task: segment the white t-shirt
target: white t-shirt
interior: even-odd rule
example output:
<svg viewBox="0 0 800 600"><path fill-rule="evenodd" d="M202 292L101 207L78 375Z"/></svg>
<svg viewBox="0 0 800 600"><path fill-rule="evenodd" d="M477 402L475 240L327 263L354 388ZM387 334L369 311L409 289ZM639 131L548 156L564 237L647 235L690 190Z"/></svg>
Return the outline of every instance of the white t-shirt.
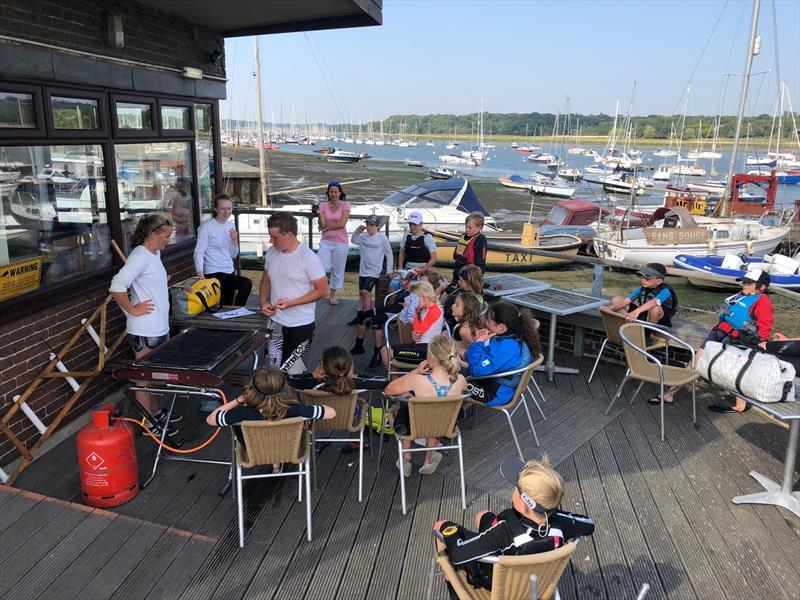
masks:
<svg viewBox="0 0 800 600"><path fill-rule="evenodd" d="M274 304L281 298L289 300L298 298L312 291L314 287L311 282L325 277L325 272L318 256L304 244L300 243L295 252L285 253L272 246L267 251L265 261L265 269L270 279L270 304ZM291 307L284 310L278 310L272 318L274 322L287 327L293 327L314 323L316 307L314 301L306 304Z"/></svg>
<svg viewBox="0 0 800 600"><path fill-rule="evenodd" d="M232 242L229 232L234 228L234 221L228 221L221 224L215 217L201 224L198 230L196 247L194 253L194 263L196 272L211 273L230 273L234 271L233 259L238 253L238 245Z"/></svg>
<svg viewBox="0 0 800 600"><path fill-rule="evenodd" d="M130 334L147 337L158 337L169 334L169 295L166 271L160 257L160 251L153 253L140 244L132 250L121 270L113 277L109 290L111 292L129 292L131 303L135 305L146 299L152 300L154 308L153 312L138 317L127 313L126 331Z"/></svg>

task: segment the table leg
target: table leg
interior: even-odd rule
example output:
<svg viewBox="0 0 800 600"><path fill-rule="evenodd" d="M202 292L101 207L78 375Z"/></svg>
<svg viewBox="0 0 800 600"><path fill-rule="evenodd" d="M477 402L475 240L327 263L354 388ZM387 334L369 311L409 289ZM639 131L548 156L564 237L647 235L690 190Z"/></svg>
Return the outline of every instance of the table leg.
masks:
<svg viewBox="0 0 800 600"><path fill-rule="evenodd" d="M544 368L540 367L536 369L546 371L548 381L552 382L554 378L554 373L563 373L576 374L580 371L572 368L556 366L554 359L557 322L557 315L551 314L548 342L547 359L544 365Z"/></svg>
<svg viewBox="0 0 800 600"><path fill-rule="evenodd" d="M155 476L163 448L163 444L168 432L169 427L169 423L176 399L177 394L173 392L171 401L170 403L166 418L166 425L162 427L162 430L160 442L154 461L150 477L141 485L141 489L144 489L148 486ZM187 397L189 395L187 391Z"/></svg>
<svg viewBox="0 0 800 600"><path fill-rule="evenodd" d="M800 517L800 492L792 492L792 488L798 444L798 438L800 434L800 420L794 418L790 423L789 438L785 460L783 481L782 486L756 471L751 471L750 475L763 486L766 491L752 494L734 497L732 501L737 504L750 503L775 505L785 508Z"/></svg>

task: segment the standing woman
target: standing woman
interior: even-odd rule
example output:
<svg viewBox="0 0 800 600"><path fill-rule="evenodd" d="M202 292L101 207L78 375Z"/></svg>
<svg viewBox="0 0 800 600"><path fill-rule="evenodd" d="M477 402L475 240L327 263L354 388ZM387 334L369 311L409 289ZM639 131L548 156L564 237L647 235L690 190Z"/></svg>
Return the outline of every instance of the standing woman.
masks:
<svg viewBox="0 0 800 600"><path fill-rule="evenodd" d="M165 342L169 336L169 297L166 271L161 260L160 252L169 244L173 233L173 222L161 214L150 214L140 219L132 236L132 250L125 264L112 280L109 291L126 316L127 339L137 361ZM144 409L158 421L162 428L166 425L166 414L161 411L149 392L136 392L136 399ZM168 427L168 435L172 436L178 433L177 429ZM172 415L171 422L178 422L183 417ZM153 431L159 436L161 431Z"/></svg>
<svg viewBox="0 0 800 600"><path fill-rule="evenodd" d="M339 182L333 181L328 184L326 195L328 201L321 204L318 211L319 225L322 236L318 254L323 265L325 272L330 275L329 290L329 304L337 304L338 302L335 296L337 289L343 288L344 280L344 274L349 244L349 240L346 228L351 210L350 204L345 201L346 196Z"/></svg>
<svg viewBox="0 0 800 600"><path fill-rule="evenodd" d="M252 282L247 278L235 274L233 260L238 254L238 235L233 222L229 220L233 210L233 202L227 194L219 194L213 200L213 218L202 224L198 230L196 247L194 253L194 261L197 277L217 278L221 285L221 305L229 305L244 306L251 292Z"/></svg>

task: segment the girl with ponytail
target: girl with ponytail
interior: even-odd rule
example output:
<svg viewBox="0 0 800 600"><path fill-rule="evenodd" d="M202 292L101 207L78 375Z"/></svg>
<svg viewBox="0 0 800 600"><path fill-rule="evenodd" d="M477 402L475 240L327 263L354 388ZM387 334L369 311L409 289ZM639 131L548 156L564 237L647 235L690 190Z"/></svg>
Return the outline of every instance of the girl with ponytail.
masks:
<svg viewBox="0 0 800 600"><path fill-rule="evenodd" d="M415 370L390 382L384 390L389 396L412 395L418 397L453 397L462 395L467 387L467 383L460 371L455 343L449 336L438 335L431 339L428 346L427 359L417 366ZM443 456L434 450L439 441L435 438L429 438L426 446L431 449L425 453L424 465L418 471L426 475L435 472ZM410 422L407 404L401 404L393 425L395 432L402 436L409 432ZM411 458L409 454L404 454L403 473L404 477L409 477L411 473ZM403 448L409 448L410 442L403 441Z"/></svg>
<svg viewBox="0 0 800 600"><path fill-rule="evenodd" d="M541 352L538 334L538 322L527 309L521 309L509 302L501 301L491 306L487 318L486 329L481 330L468 348L465 355L471 375L480 377L519 369L531 363ZM519 374L514 376L480 381L480 385L470 384L474 399L483 401L492 406L501 406L511 401L520 378Z"/></svg>

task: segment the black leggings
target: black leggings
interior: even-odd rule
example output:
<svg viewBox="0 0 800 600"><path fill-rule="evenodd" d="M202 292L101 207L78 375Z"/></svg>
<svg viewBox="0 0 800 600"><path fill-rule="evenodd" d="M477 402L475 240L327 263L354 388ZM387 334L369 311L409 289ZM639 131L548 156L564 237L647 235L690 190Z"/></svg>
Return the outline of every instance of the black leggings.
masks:
<svg viewBox="0 0 800 600"><path fill-rule="evenodd" d="M399 344L392 347L393 359L404 362L417 364L427 359L427 344L422 344L416 343L414 344Z"/></svg>
<svg viewBox="0 0 800 600"><path fill-rule="evenodd" d="M220 281L221 289L221 304L225 306L235 305L236 306L245 306L252 289L252 284L251 280L245 277L236 275L235 273L211 273L206 275L207 278L215 278Z"/></svg>

